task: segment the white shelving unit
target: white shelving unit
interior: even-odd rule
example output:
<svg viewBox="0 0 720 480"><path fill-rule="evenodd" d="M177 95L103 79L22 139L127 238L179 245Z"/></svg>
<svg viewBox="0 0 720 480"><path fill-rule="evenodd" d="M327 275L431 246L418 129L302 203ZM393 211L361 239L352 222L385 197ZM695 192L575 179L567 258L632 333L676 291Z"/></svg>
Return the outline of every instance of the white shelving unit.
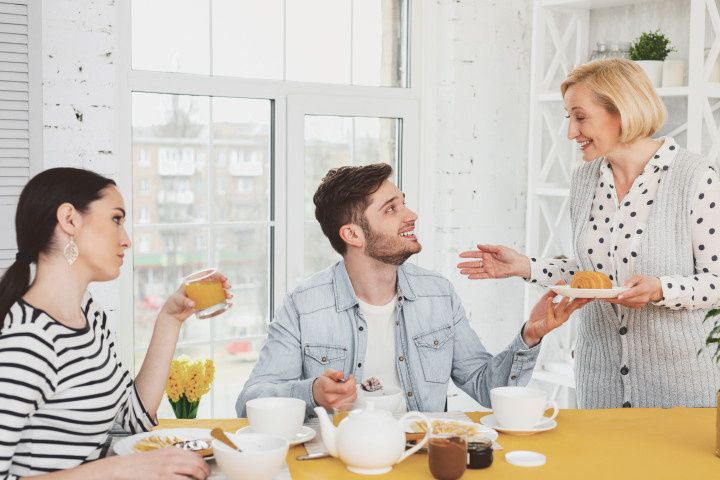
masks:
<svg viewBox="0 0 720 480"><path fill-rule="evenodd" d="M528 167L528 194L526 252L535 257L572 256L568 202L569 183L573 167L580 163L577 149L566 138L567 126L558 86L573 66L586 62L590 53L589 37L590 19L593 10L643 3L660 3L652 0L535 0L533 18ZM677 112L670 111L670 124L680 126L664 134L676 137L681 135L688 150L702 153L717 163L720 156L720 130L716 113L720 108L720 83L709 83L710 73L720 53L720 13L717 0L691 0L688 26L688 86L657 89L663 99L675 97L674 102L686 102L686 117L678 118ZM544 349L533 379L553 386L554 397L566 406L574 406L574 381L572 365L572 350L576 335L576 325L572 320L544 341ZM527 314L541 292L537 288L527 286L525 310ZM708 57L704 59L705 47L711 48ZM706 38L712 38L711 44L706 45Z"/></svg>

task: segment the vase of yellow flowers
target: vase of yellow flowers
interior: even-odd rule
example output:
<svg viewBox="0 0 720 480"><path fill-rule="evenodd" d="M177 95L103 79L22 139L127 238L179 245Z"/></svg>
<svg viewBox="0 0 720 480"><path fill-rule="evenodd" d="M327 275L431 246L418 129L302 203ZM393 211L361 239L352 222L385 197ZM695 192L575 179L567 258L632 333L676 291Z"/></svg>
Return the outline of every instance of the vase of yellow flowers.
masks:
<svg viewBox="0 0 720 480"><path fill-rule="evenodd" d="M209 359L201 360L191 360L188 356L183 355L171 361L169 377L166 386L166 394L175 414L178 419L196 419L200 399L209 391L214 379L215 367L213 361Z"/></svg>
<svg viewBox="0 0 720 480"><path fill-rule="evenodd" d="M709 311L705 318L706 321L712 318L714 319L714 324L706 340L706 347L714 350L712 354L715 361L720 365L720 308L716 308ZM720 458L720 389L717 393L716 442L716 447L715 454Z"/></svg>

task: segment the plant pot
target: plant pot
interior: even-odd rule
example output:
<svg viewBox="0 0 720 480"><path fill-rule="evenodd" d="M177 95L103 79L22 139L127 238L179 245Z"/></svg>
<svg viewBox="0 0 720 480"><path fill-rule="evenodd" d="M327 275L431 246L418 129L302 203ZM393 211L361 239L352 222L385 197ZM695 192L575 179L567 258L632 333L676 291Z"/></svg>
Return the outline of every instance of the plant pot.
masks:
<svg viewBox="0 0 720 480"><path fill-rule="evenodd" d="M662 80L662 87L666 88L669 87L680 87L685 85L684 75L685 77L685 61L678 59L672 59L663 61Z"/></svg>
<svg viewBox="0 0 720 480"><path fill-rule="evenodd" d="M657 88L660 87L662 79L663 63L662 61L648 60L636 61L636 63L644 70L651 82L653 86Z"/></svg>
<svg viewBox="0 0 720 480"><path fill-rule="evenodd" d="M168 399L176 416L176 418L181 419L194 419L197 417L197 413L199 404L199 400L191 402L184 396L186 395L181 395L178 401L174 402Z"/></svg>
<svg viewBox="0 0 720 480"><path fill-rule="evenodd" d="M717 394L717 406L716 429L716 448L715 452L716 456L720 457L720 389Z"/></svg>

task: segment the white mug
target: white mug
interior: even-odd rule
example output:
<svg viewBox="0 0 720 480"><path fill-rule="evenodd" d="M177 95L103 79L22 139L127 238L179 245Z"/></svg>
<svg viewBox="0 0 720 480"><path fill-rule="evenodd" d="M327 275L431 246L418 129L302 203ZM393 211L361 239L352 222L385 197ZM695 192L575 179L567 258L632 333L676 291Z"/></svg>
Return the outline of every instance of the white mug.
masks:
<svg viewBox="0 0 720 480"><path fill-rule="evenodd" d="M497 421L504 427L511 429L531 429L556 417L558 413L558 405L553 401L548 401L546 392L538 389L511 386L494 388L490 392L492 408ZM545 417L544 413L549 407L554 410L550 417Z"/></svg>
<svg viewBox="0 0 720 480"><path fill-rule="evenodd" d="M268 397L252 399L246 403L246 410L248 419L253 433L258 433L276 435L286 438L292 438L301 430L305 415L306 405L304 401L296 398L276 397Z"/></svg>

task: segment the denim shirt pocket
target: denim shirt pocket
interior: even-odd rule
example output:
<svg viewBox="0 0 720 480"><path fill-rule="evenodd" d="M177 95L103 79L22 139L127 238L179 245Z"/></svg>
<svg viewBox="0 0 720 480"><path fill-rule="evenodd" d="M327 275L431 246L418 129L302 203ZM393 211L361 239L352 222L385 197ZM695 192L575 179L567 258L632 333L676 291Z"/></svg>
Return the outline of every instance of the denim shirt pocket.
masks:
<svg viewBox="0 0 720 480"><path fill-rule="evenodd" d="M452 368L453 346L454 331L450 325L445 326L428 331L414 336L413 339L418 351L425 380L432 383L446 383L449 381Z"/></svg>
<svg viewBox="0 0 720 480"><path fill-rule="evenodd" d="M347 353L347 348L339 345L311 344L305 344L303 348L303 360L304 368L307 377L312 377L317 376L327 369L331 369L344 371L344 366Z"/></svg>

